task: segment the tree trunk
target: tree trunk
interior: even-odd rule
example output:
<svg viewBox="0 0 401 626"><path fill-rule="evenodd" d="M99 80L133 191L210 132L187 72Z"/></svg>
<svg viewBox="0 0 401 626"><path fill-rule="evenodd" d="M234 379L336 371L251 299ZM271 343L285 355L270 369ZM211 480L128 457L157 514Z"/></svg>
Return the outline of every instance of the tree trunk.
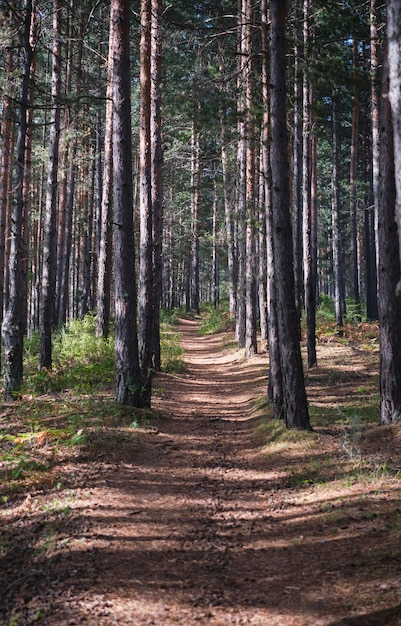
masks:
<svg viewBox="0 0 401 626"><path fill-rule="evenodd" d="M399 253L401 259L401 5L399 0L387 0L387 29L388 49L389 71L389 95L393 125L396 197L395 219L398 225ZM401 293L401 275L399 279L398 292Z"/></svg>
<svg viewBox="0 0 401 626"><path fill-rule="evenodd" d="M380 84L379 77L379 54L378 41L377 18L377 9L376 0L370 0L370 68L371 96L370 109L371 113L372 141L372 178L373 216L374 227L372 231L373 240L371 250L376 255L372 266L371 264L374 295L373 315L378 315L377 272L379 261L378 257L377 234L378 226L377 222L378 218L379 176L380 161L379 146L380 109L379 102L379 88Z"/></svg>
<svg viewBox="0 0 401 626"><path fill-rule="evenodd" d="M236 337L239 348L245 348L246 320L246 230L245 226L246 214L246 191L247 187L246 178L247 171L246 166L247 147L246 128L246 96L243 83L246 72L247 57L246 52L246 31L245 0L238 0L238 25L237 29L238 49L238 75L237 86L238 90L237 99L238 127L237 164L237 205L236 209L237 231L238 263L237 301L236 324Z"/></svg>
<svg viewBox="0 0 401 626"><path fill-rule="evenodd" d="M33 54L30 38L31 23L33 18L32 0L25 0L23 16L24 20L22 35L22 51L23 61L21 87L19 97L18 120L19 126L18 133L16 158L13 169L13 197L10 238L9 275L9 296L2 327L2 336L4 344L4 391L5 399L10 400L14 399L21 386L23 375L23 346L24 314L23 299L24 295L23 272L23 249L22 234L24 207L25 200L23 190L26 150L27 118L29 91L29 83Z"/></svg>
<svg viewBox="0 0 401 626"><path fill-rule="evenodd" d="M140 250L139 293L139 357L142 374L142 383L148 390L148 403L150 407L153 334L154 325L153 314L153 297L154 293L153 276L153 230L151 168L152 155L151 150L151 14L151 0L141 0L141 28L140 51L140 119L139 142L139 195L140 217Z"/></svg>
<svg viewBox="0 0 401 626"><path fill-rule="evenodd" d="M160 338L160 310L162 299L162 272L163 268L162 251L163 225L163 174L162 170L163 164L162 135L161 105L162 59L162 43L161 18L163 5L162 0L152 0L151 33L151 118L150 122L151 142L151 174L153 225L153 334L152 357L152 368L156 371L160 371L161 367Z"/></svg>
<svg viewBox="0 0 401 626"><path fill-rule="evenodd" d="M218 222L218 205L217 182L217 175L216 168L214 168L214 181L213 194L212 217L213 221L212 242L212 297L213 307L217 309L219 302L219 271L218 248L218 234L217 230Z"/></svg>
<svg viewBox="0 0 401 626"><path fill-rule="evenodd" d="M271 157L273 234L274 256L280 348L280 358L282 370L284 397L284 411L285 421L288 428L296 428L310 429L309 418L299 338L299 322L296 308L293 266L293 255L290 210L288 150L288 140L286 120L286 52L285 45L286 23L286 0L271 0L270 6L271 14L270 48L271 62L271 70L270 74L271 90L270 108L271 114Z"/></svg>
<svg viewBox="0 0 401 626"><path fill-rule="evenodd" d="M352 127L350 165L350 265L351 275L352 297L358 313L360 308L359 277L358 264L358 244L357 197L358 146L359 105L359 87L357 81L358 55L357 41L354 36L353 41L353 62L354 88L352 108Z"/></svg>
<svg viewBox="0 0 401 626"><path fill-rule="evenodd" d="M263 117L261 153L261 171L263 175L263 199L265 207L266 221L266 252L267 294L268 334L269 364L269 373L268 396L273 409L273 414L276 419L282 419L284 415L284 407L283 384L280 355L279 332L277 312L277 300L274 261L272 211L272 186L270 156L270 113L269 48L269 12L267 0L262 0L261 12L262 24L262 77Z"/></svg>
<svg viewBox="0 0 401 626"><path fill-rule="evenodd" d="M343 325L343 318L345 311L345 305L343 295L343 284L344 280L343 265L342 241L340 227L340 190L339 186L340 152L340 130L339 107L338 101L336 95L333 98L333 153L332 176L332 239L333 255L334 287L335 295L334 299L336 323L340 330Z"/></svg>
<svg viewBox="0 0 401 626"><path fill-rule="evenodd" d="M98 272L97 287L97 303L96 336L105 338L109 337L110 325L110 308L112 261L112 223L113 171L113 151L112 147L113 129L113 54L113 29L110 27L109 40L108 68L106 98L106 112L104 146L104 163L102 187L102 197L99 240Z"/></svg>
<svg viewBox="0 0 401 626"><path fill-rule="evenodd" d="M381 103L380 138L380 162L378 232L378 255L379 259L378 276L379 308L380 338L380 402L381 424L388 424L398 422L401 417L401 352L400 347L401 325L401 302L396 293L396 289L400 276L400 265L398 253L398 237L395 219L396 197L393 131L391 113L388 97L388 65L385 59L383 70L383 94Z"/></svg>
<svg viewBox="0 0 401 626"><path fill-rule="evenodd" d="M255 215L255 168L256 164L255 153L255 119L253 109L254 88L252 75L253 65L252 30L253 16L251 0L244 0L245 34L244 49L246 66L244 78L245 88L246 118L246 134L247 138L246 147L246 259L245 266L246 276L246 318L245 341L245 356L249 357L257 352L257 315L256 310L257 302L256 279L256 265L255 260L256 256Z"/></svg>
<svg viewBox="0 0 401 626"><path fill-rule="evenodd" d="M39 368L51 369L52 364L52 331L54 315L55 277L56 256L55 252L56 240L56 221L57 199L58 171L60 124L61 62L61 39L62 5L61 0L53 0L53 38L52 61L52 105L50 121L49 153L44 230L44 241L42 279L42 287L40 307L40 345Z"/></svg>
<svg viewBox="0 0 401 626"><path fill-rule="evenodd" d="M191 143L192 147L191 166L191 186L192 190L191 207L191 231L190 254L190 265L191 269L190 276L190 309L196 313L199 313L199 234L200 221L199 219L200 201L200 135L197 127L198 123L197 116L197 112L195 112L195 117L193 121L192 136Z"/></svg>
<svg viewBox="0 0 401 626"><path fill-rule="evenodd" d="M115 250L114 263L115 289L115 365L116 371L115 390L117 403L135 406L142 406L142 385L138 354L137 323L136 317L137 305L135 266L135 251L133 213L132 144L131 135L131 94L129 28L130 16L130 0L112 0L111 5L110 27L112 31L113 65L113 189L114 211L113 217Z"/></svg>
<svg viewBox="0 0 401 626"><path fill-rule="evenodd" d="M7 51L7 62L6 77L4 89L4 95L2 103L2 123L1 127L2 139L2 144L0 158L0 327L3 320L3 313L5 276L6 264L5 251L6 253L6 229L8 209L10 201L9 176L10 166L10 157L12 153L13 139L12 108L10 94L8 92L8 82L13 69L13 52L11 48Z"/></svg>
<svg viewBox="0 0 401 626"><path fill-rule="evenodd" d="M264 130L262 127L260 143L259 168L258 195L258 249L257 253L258 291L260 328L260 338L262 349L267 348L268 330L267 301L267 258L266 235L266 219L265 180L264 151L264 147L265 135ZM262 121L262 125L265 126L265 121Z"/></svg>
<svg viewBox="0 0 401 626"><path fill-rule="evenodd" d="M300 24L302 21L302 16L298 7L298 0L294 9L296 13L294 29L294 66L293 93L294 103L293 122L294 134L293 138L292 177L292 213L293 235L294 259L294 272L296 303L300 319L303 302L304 291L303 284L303 272L302 268L303 258L303 241L302 230L303 198L302 191L303 177L302 173L303 153L303 141L309 142L309 136L304 134L303 128L302 111L302 93L300 63ZM306 67L305 65L302 72L306 73Z"/></svg>
<svg viewBox="0 0 401 626"><path fill-rule="evenodd" d="M303 13L303 41L304 53L303 76L303 137L302 170L302 196L303 218L302 222L303 238L303 260L304 294L306 325L307 359L309 369L316 364L316 276L314 270L311 193L311 89L307 69L306 60L309 32L309 17L310 5L309 0L304 0Z"/></svg>

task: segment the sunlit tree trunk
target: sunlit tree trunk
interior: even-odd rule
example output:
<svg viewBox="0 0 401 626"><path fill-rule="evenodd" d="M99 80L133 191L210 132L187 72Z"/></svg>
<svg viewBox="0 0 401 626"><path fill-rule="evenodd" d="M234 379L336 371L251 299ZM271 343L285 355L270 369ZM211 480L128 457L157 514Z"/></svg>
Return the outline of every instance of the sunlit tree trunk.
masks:
<svg viewBox="0 0 401 626"><path fill-rule="evenodd" d="M102 190L102 197L100 225L97 288L97 301L96 334L105 338L109 337L110 324L111 283L112 265L112 207L113 185L113 151L112 147L113 129L113 51L114 47L113 38L114 31L110 27L109 40L109 48L107 68L106 113L104 137L104 160Z"/></svg>
<svg viewBox="0 0 401 626"><path fill-rule="evenodd" d="M152 0L151 31L151 113L150 122L151 144L151 195L153 219L152 225L153 229L153 319L152 368L156 371L160 371L161 367L160 338L160 308L162 300L162 272L163 268L162 251L163 227L163 161L162 138L161 101L162 63L162 38L161 19L163 4L162 0Z"/></svg>
<svg viewBox="0 0 401 626"><path fill-rule="evenodd" d="M292 236L290 213L288 142L286 111L286 48L285 44L286 26L286 0L270 0L271 23L270 36L270 74L271 150L272 194L272 215L275 279L279 333L280 357L283 379L284 413L287 428L310 428L303 369L299 339L299 321L295 301Z"/></svg>
<svg viewBox="0 0 401 626"><path fill-rule="evenodd" d="M4 91L2 105L2 118L1 131L2 141L0 159L0 326L3 320L3 309L4 299L4 289L5 283L4 276L6 268L6 238L5 240L8 209L10 202L11 190L9 186L10 179L9 174L12 155L13 139L13 126L12 119L13 115L10 94L8 93L10 76L13 69L13 52L11 48L7 51L7 61L6 76L3 88Z"/></svg>
<svg viewBox="0 0 401 626"><path fill-rule="evenodd" d="M24 4L21 55L22 53L22 74L18 108L17 112L18 132L15 161L13 165L13 198L10 235L9 281L9 296L2 326L2 335L4 346L4 390L5 398L9 400L14 399L21 386L23 374L24 291L23 270L23 235L22 231L24 210L24 179L26 152L27 118L29 91L29 83L33 54L30 37L33 14L32 0L26 0Z"/></svg>
<svg viewBox="0 0 401 626"><path fill-rule="evenodd" d="M257 304L256 261L255 204L255 170L256 166L255 149L255 118L253 110L254 106L254 89L252 73L253 69L253 54L252 37L253 15L251 0L244 0L245 34L244 50L246 57L246 68L244 77L245 87L246 119L246 133L247 137L246 148L246 264L246 319L245 342L245 354L248 358L257 352L257 315L256 308Z"/></svg>
<svg viewBox="0 0 401 626"><path fill-rule="evenodd" d="M377 7L376 0L370 0L370 77L371 87L370 91L371 95L370 101L371 121L372 143L372 188L373 210L372 220L375 228L371 229L372 237L372 243L368 252L375 254L375 258L371 262L372 277L373 307L371 314L373 318L377 318L378 314L377 282L378 254L377 237L378 223L377 225L378 213L379 179L379 118L380 114L379 93L380 84L379 77L379 54L377 20Z"/></svg>
<svg viewBox="0 0 401 626"><path fill-rule="evenodd" d="M236 337L239 348L245 348L246 318L246 229L245 225L246 217L246 192L247 188L246 177L247 138L246 133L246 95L244 87L244 77L246 73L247 56L246 47L246 31L245 0L238 0L238 24L237 28L238 50L238 76L237 85L238 89L237 100L238 127L237 162L237 205L236 209L237 231L238 266L237 301L236 324Z"/></svg>
<svg viewBox="0 0 401 626"><path fill-rule="evenodd" d="M151 144L151 0L141 0L141 7L140 70L140 118L139 141L139 190L140 226L139 302L139 358L142 371L142 384L146 384L149 395L148 404L150 405L151 374L154 321L153 316L153 298L154 294L153 275L153 229L151 165L152 161Z"/></svg>
<svg viewBox="0 0 401 626"><path fill-rule="evenodd" d="M49 369L52 365L52 333L54 309L55 284L56 244L56 217L57 199L60 122L61 65L61 39L62 5L61 0L53 0L53 38L52 61L52 106L50 120L49 155L47 176L46 203L44 227L42 282L42 288L40 306L40 321L39 325L40 337L40 344L39 367Z"/></svg>
<svg viewBox="0 0 401 626"><path fill-rule="evenodd" d="M267 346L268 330L267 326L268 322L267 315L267 258L266 235L266 209L267 209L265 197L265 167L263 164L265 156L263 143L266 141L264 129L262 129L260 143L260 150L258 166L259 173L258 184L258 242L257 261L258 283L259 316L260 322L260 338L262 349ZM265 126L265 120L261 124Z"/></svg>
<svg viewBox="0 0 401 626"><path fill-rule="evenodd" d="M316 274L314 267L313 242L311 192L311 149L312 145L311 132L311 88L306 63L306 58L309 35L309 20L310 4L309 0L304 0L303 11L303 41L304 53L303 78L303 131L302 186L303 228L303 260L304 294L306 325L307 359L308 367L313 367L316 363Z"/></svg>
<svg viewBox="0 0 401 626"><path fill-rule="evenodd" d="M400 276L400 265L398 253L398 236L395 218L396 204L395 166L392 118L388 96L388 66L386 58L383 69L383 92L381 104L380 135L380 160L378 234L378 256L379 260L378 277L380 340L380 402L381 424L388 424L398 422L401 418L401 352L400 348L401 326L401 301L396 291Z"/></svg>
<svg viewBox="0 0 401 626"><path fill-rule="evenodd" d="M261 168L264 183L263 198L265 207L266 223L266 255L267 289L268 337L269 361L269 373L268 396L272 406L275 418L282 419L284 415L283 384L281 366L279 342L279 332L277 312L277 305L276 284L274 262L274 251L272 213L272 188L270 154L270 104L269 53L269 17L268 0L262 0L261 12L262 24L262 74L263 118L261 152Z"/></svg>
<svg viewBox="0 0 401 626"><path fill-rule="evenodd" d="M112 37L113 47L113 213L115 253L114 258L115 310L115 367L116 371L115 390L117 403L135 406L142 406L142 384L138 353L137 322L136 316L137 305L133 211L132 145L131 134L131 98L129 29L130 17L130 0L112 0L111 6L110 27L113 31Z"/></svg>
<svg viewBox="0 0 401 626"><path fill-rule="evenodd" d="M395 176L396 196L396 206L395 215L398 226L398 230L400 257L401 259L401 4L399 0L387 0L387 28L389 71L389 96L393 123L394 143ZM398 291L401 292L401 275L399 279Z"/></svg>
<svg viewBox="0 0 401 626"><path fill-rule="evenodd" d="M199 235L200 221L199 217L200 203L200 136L198 128L197 112L193 121L191 145L192 146L191 165L191 186L192 190L191 205L191 222L190 265L191 269L190 276L190 309L199 314Z"/></svg>

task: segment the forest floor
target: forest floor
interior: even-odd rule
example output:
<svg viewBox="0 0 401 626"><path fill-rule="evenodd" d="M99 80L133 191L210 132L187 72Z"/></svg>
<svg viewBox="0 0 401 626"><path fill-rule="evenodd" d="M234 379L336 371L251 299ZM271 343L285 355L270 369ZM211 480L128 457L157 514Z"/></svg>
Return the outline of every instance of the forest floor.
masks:
<svg viewBox="0 0 401 626"><path fill-rule="evenodd" d="M391 626L401 623L401 427L378 427L378 353L376 336L356 331L351 338L321 337L318 346L318 365L307 373L307 388L311 410L312 433L289 432L268 416L265 403L267 355L262 353L247 360L232 346L230 334L198 335L199 320L189 318L178 321L187 365L184 374L156 376L154 411L140 428L113 423L91 430L80 446L52 449L47 469L24 481L24 473L17 477L23 486L17 495L7 491L7 480L2 485L0 556L0 624L10 626L30 624L71 625L85 623L102 626L120 625L193 626L197 624L289 626L330 625ZM4 404L0 425L18 428L18 408ZM42 434L33 447L38 455L50 454L50 439Z"/></svg>

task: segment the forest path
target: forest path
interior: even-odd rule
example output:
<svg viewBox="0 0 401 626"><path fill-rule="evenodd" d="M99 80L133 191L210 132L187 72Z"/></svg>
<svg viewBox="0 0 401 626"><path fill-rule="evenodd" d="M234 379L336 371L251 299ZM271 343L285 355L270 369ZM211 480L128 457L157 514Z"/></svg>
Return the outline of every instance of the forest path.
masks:
<svg viewBox="0 0 401 626"><path fill-rule="evenodd" d="M246 361L240 353L222 346L222 335L198 336L198 320L182 318L179 325L188 370L183 375L159 375L155 381L155 408L161 413L156 427L128 433L118 442L105 439L71 465L71 488L62 490L62 495L27 497L13 523L21 546L13 568L20 568L6 590L8 596L15 588L13 626L36 623L58 626L86 623L95 626L186 626L205 625L314 626L400 624L400 605L395 605L399 587L398 533L392 539L393 566L389 569L389 555L378 548L387 544L390 519L397 520L399 483L390 480L386 488L381 483L345 485L345 477L330 485L328 458L340 459L341 446L331 432L310 434L299 448L280 445L263 448L263 433L257 430L260 421L254 399L266 393L267 355L257 355ZM312 460L323 484L304 479L303 464ZM315 392L310 385L310 393L327 397L328 387ZM342 615L357 615L363 610L363 616L341 621Z"/></svg>

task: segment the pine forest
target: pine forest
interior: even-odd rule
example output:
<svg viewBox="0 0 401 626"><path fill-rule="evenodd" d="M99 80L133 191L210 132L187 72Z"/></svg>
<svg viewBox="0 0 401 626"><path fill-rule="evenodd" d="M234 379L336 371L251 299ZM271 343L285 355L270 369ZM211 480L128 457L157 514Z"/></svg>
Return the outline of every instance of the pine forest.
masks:
<svg viewBox="0 0 401 626"><path fill-rule="evenodd" d="M401 8L400 0L175 0L0 0L0 296L2 403L0 411L0 495L7 528L0 540L1 624L149 624L394 625L401 623L399 580L401 440ZM262 526L278 523L275 540ZM262 551L274 552L267 572ZM140 556L134 544L141 536L146 543ZM127 496L133 512L122 513ZM167 600L154 600L156 587ZM166 543L154 546L158 532ZM306 587L309 576L316 600ZM77 537L89 546L80 551ZM133 546L123 542L133 532ZM74 571L84 586L74 585Z"/></svg>

